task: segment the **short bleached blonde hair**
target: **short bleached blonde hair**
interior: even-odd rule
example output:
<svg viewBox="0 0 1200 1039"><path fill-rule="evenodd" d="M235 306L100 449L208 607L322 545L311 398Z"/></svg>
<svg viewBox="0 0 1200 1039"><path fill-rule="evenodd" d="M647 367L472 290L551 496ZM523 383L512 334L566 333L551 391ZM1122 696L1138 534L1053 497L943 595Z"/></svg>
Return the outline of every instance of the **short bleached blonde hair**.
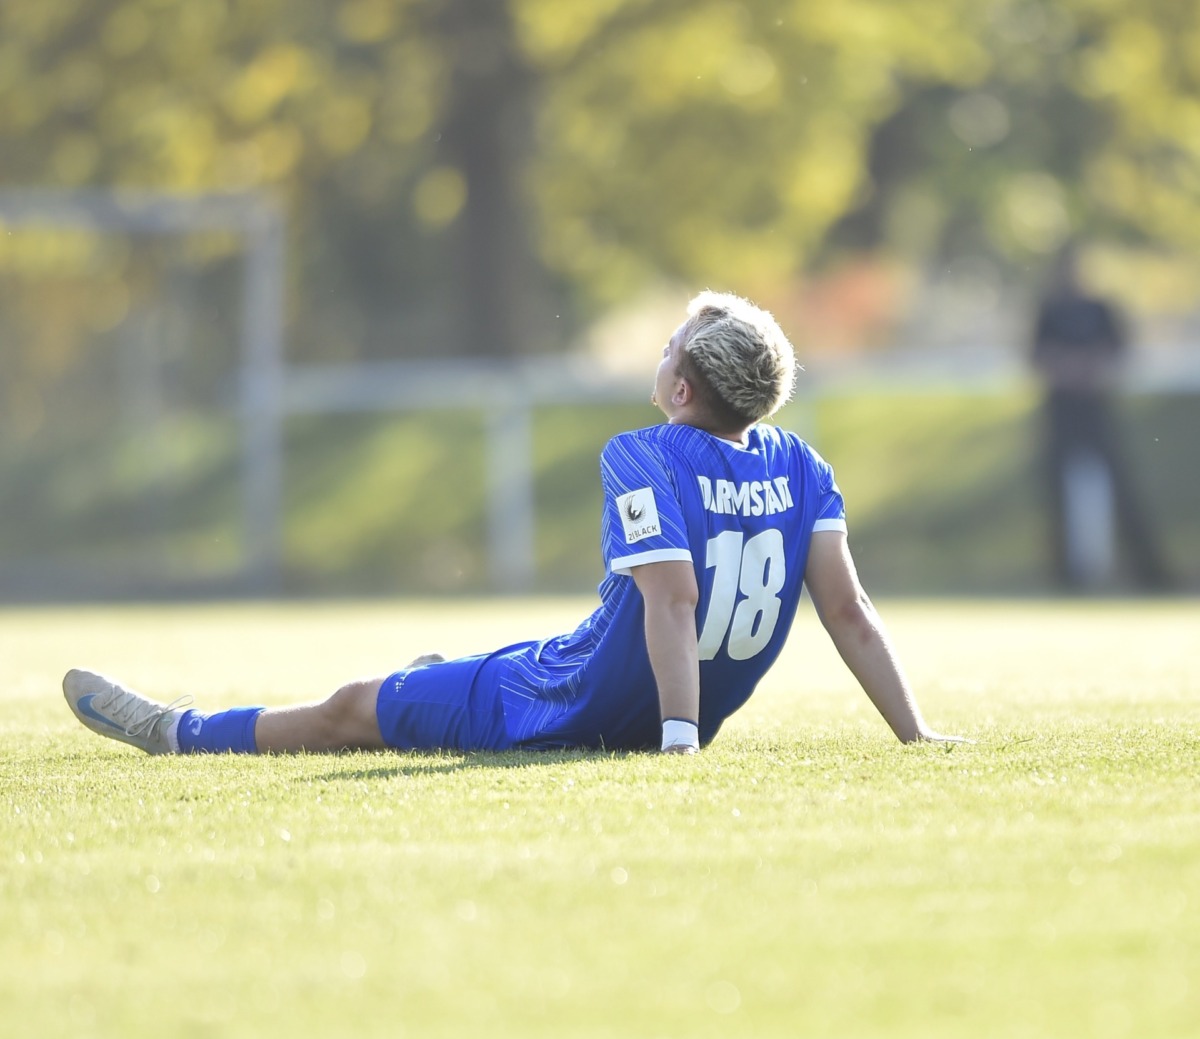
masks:
<svg viewBox="0 0 1200 1039"><path fill-rule="evenodd" d="M687 307L688 319L681 330L681 367L686 375L688 366L699 374L717 400L706 401L716 413L750 424L770 417L792 397L796 368L794 349L773 316L747 300L734 294L705 291L696 296ZM709 396L701 386L700 397Z"/></svg>

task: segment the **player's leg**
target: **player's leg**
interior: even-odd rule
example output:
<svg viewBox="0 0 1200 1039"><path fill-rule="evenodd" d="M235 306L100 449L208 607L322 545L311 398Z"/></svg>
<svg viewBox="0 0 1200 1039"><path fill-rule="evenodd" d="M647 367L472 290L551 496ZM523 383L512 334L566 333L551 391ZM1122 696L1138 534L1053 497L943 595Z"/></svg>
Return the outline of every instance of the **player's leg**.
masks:
<svg viewBox="0 0 1200 1039"><path fill-rule="evenodd" d="M381 733L377 711L380 688L386 676L347 683L326 700L308 705L264 710L256 717L254 738L258 752L333 751L348 749L383 749L390 746ZM428 653L419 656L407 665L407 670L445 661L441 654Z"/></svg>
<svg viewBox="0 0 1200 1039"><path fill-rule="evenodd" d="M334 751L345 749L383 749L387 747L380 730L376 710L380 686L384 679L380 677L347 683L324 701L308 705L264 710L258 714L254 729L255 746L259 752Z"/></svg>
<svg viewBox="0 0 1200 1039"><path fill-rule="evenodd" d="M188 753L318 751L349 749L376 749L388 746L381 735L375 707L382 679L370 679L348 683L325 700L305 706L269 710L258 706L234 708L209 714L186 709L190 696L165 705L143 696L100 674L74 669L64 677L63 692L76 717L94 732L132 745L151 754ZM439 654L426 654L413 661L409 668L442 661Z"/></svg>
<svg viewBox="0 0 1200 1039"><path fill-rule="evenodd" d="M419 657L397 673L348 683L324 701L303 706L258 710L253 721L253 749L261 753L275 752L392 749L496 750L510 746L498 690L492 683L478 681L486 656L447 661L436 653ZM178 723L178 742L183 751L214 751L248 749L240 746L236 727L245 709L205 716L188 711ZM224 725L228 715L235 727L233 739L224 744L220 733L209 737L209 727Z"/></svg>

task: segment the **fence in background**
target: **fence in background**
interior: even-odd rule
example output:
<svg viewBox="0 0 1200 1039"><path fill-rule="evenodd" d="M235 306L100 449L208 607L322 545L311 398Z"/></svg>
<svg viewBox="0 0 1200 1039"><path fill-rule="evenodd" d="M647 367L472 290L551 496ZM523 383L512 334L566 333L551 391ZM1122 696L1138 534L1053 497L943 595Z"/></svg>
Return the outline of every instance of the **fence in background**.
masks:
<svg viewBox="0 0 1200 1039"><path fill-rule="evenodd" d="M65 194L37 191L0 191L0 227L91 229L97 233L146 238L180 237L217 230L236 236L242 248L236 370L229 373L239 448L240 560L224 587L244 593L269 594L281 590L284 559L284 425L291 417L310 416L418 413L445 409L483 413L487 573L489 586L498 591L530 589L536 580L533 412L547 405L587 406L643 402L648 394L654 359L650 352L644 377L608 375L578 356L533 357L506 363L398 361L350 364L298 364L287 360L283 344L285 225L280 211L262 196L174 196L87 191ZM1022 378L1020 359L995 352L969 359L914 355L910 352L837 367L811 365L802 382L806 421L815 423L816 402L844 394L929 392L932 387L961 394L993 394ZM1186 363L1164 368L1157 360L1133 372L1133 387L1141 391L1195 393L1200 384L1194 350L1175 352ZM22 571L26 588L38 582L36 568ZM0 597L6 560L0 543Z"/></svg>

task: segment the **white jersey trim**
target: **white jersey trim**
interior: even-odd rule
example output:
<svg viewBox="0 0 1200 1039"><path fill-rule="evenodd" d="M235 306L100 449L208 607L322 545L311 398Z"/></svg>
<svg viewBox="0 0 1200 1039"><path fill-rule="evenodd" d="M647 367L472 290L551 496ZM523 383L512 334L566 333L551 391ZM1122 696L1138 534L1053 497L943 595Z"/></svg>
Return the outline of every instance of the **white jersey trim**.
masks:
<svg viewBox="0 0 1200 1039"><path fill-rule="evenodd" d="M664 548L616 558L611 561L610 568L613 573L628 576L632 568L650 563L668 561L679 561L692 562L692 555L689 549L683 548Z"/></svg>
<svg viewBox="0 0 1200 1039"><path fill-rule="evenodd" d="M847 533L847 527L845 519L837 518L827 518L814 521L813 532L828 531L835 531Z"/></svg>

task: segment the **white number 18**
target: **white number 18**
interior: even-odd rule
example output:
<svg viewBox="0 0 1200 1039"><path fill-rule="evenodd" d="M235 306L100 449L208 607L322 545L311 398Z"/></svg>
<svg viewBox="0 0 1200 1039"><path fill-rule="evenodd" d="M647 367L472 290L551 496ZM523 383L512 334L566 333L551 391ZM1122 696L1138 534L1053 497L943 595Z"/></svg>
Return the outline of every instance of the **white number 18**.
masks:
<svg viewBox="0 0 1200 1039"><path fill-rule="evenodd" d="M778 594L785 582L785 561L783 537L778 529L770 528L744 542L741 531L726 531L707 541L706 568L715 568L709 604L698 643L699 660L711 660L717 655L728 634L727 652L732 659L745 660L757 655L770 641L779 618L781 604ZM737 602L739 589L745 598Z"/></svg>

